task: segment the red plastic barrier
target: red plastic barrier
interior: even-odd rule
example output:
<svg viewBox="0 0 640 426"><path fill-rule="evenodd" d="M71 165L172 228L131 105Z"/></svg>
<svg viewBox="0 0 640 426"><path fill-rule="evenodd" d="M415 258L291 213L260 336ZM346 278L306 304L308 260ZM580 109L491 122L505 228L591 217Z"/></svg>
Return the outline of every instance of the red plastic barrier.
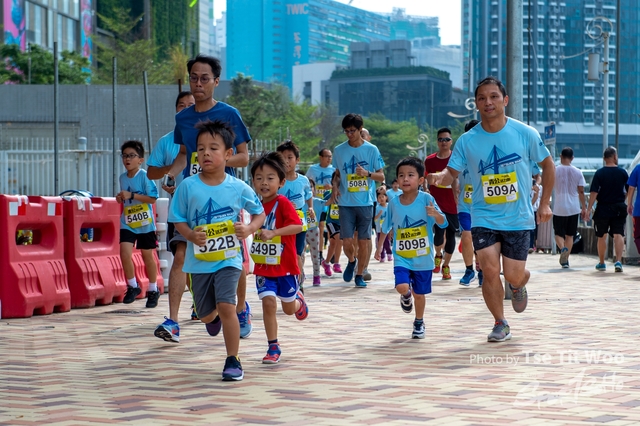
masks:
<svg viewBox="0 0 640 426"><path fill-rule="evenodd" d="M64 259L62 201L59 197L19 196L0 195L0 254L0 318L30 317L35 314L48 314L69 311L71 307L70 292L68 286L68 277ZM32 230L32 235L28 239L29 245L17 245L17 234L19 230Z"/></svg>
<svg viewBox="0 0 640 426"><path fill-rule="evenodd" d="M138 283L142 291L141 292L137 299L145 298L148 290L149 280L143 258L140 250L134 248L132 259L134 264L135 276ZM157 282L158 290L162 295L164 292L164 279L161 273L160 264L157 251L154 251L153 254L157 269ZM157 224L157 216L155 203L152 205L155 223Z"/></svg>
<svg viewBox="0 0 640 426"><path fill-rule="evenodd" d="M106 305L116 302L122 302L126 289L126 282L120 258L119 239L120 217L120 207L114 198L73 198L64 201L64 223L65 261L69 276L69 286L71 294L71 308L85 308L97 305ZM81 241L81 228L89 228L93 230L93 242Z"/></svg>

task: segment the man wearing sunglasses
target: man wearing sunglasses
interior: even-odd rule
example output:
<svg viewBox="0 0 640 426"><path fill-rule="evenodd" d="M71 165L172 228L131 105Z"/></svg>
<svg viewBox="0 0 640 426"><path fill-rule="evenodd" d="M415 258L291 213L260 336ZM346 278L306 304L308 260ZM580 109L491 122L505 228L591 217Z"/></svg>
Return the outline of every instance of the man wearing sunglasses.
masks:
<svg viewBox="0 0 640 426"><path fill-rule="evenodd" d="M429 191L446 217L448 226L444 229L434 225L434 245L436 250L435 261L435 269L432 271L437 274L442 270L442 280L451 280L449 263L456 246L455 241L455 235L459 227L457 207L456 199L455 195L458 182L456 178L452 184L447 186L429 185ZM437 137L438 151L428 156L425 161L425 178L430 174L441 172L446 169L451 155L452 138L450 129L445 127L438 130Z"/></svg>

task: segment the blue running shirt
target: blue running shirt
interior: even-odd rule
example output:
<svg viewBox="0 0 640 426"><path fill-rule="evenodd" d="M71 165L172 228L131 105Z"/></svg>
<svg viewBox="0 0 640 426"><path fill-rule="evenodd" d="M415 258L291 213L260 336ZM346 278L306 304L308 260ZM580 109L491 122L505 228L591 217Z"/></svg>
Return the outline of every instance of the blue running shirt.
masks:
<svg viewBox="0 0 640 426"><path fill-rule="evenodd" d="M367 177L360 177L355 175L355 170L359 164L367 171L372 173L385 167L385 165L378 149L375 145L365 141L360 147L352 148L347 141L335 147L333 155L333 166L340 171L340 197L338 201L339 205L348 207L359 206L363 207L372 206L375 200L375 181Z"/></svg>
<svg viewBox="0 0 640 426"><path fill-rule="evenodd" d="M300 218L303 224L303 231L307 231L307 222L306 213L308 209L306 201L313 197L309 181L305 175L297 174L296 180L291 181L285 178L285 185L278 190L278 194L284 195L293 205L298 212ZM317 211L316 214L320 214Z"/></svg>
<svg viewBox="0 0 640 426"><path fill-rule="evenodd" d="M435 266L434 258L435 254L433 242L433 227L436 223L434 218L428 216L426 208L431 202L438 212L442 213L433 196L425 192L418 192L417 197L411 205L403 205L399 196L388 203L386 218L382 224L382 232L387 233L393 230L393 238L394 266L401 266L413 271L432 271ZM436 225L442 228L446 228L448 224L446 217L442 225Z"/></svg>
<svg viewBox="0 0 640 426"><path fill-rule="evenodd" d="M551 155L535 129L509 117L505 126L497 133L488 133L479 125L460 136L455 145L448 166L460 173L468 168L470 183L474 189L472 199L472 222L474 227L484 227L489 229L505 231L531 230L535 228L534 212L530 201L531 179L533 172L532 162L539 163Z"/></svg>
<svg viewBox="0 0 640 426"><path fill-rule="evenodd" d="M156 230L155 221L152 205L148 203L143 203L138 200L125 200L123 204L124 208L121 217L120 229L125 229L137 234L144 234ZM120 189L139 194L149 196L158 199L158 192L155 183L148 179L146 170L140 169L133 178L129 178L126 172L120 175Z"/></svg>
<svg viewBox="0 0 640 426"><path fill-rule="evenodd" d="M331 178L335 170L335 168L332 164L325 168L322 167L318 164L312 164L309 168L306 174L307 178L314 181L316 185L316 192L315 196L322 198L327 194L331 194L332 186Z"/></svg>
<svg viewBox="0 0 640 426"><path fill-rule="evenodd" d="M197 162L197 137L198 131L195 127L197 123L209 120L214 121L218 120L228 123L235 133L235 139L233 143L234 151L234 155L236 151L235 147L244 142L250 142L251 140L248 130L244 124L238 111L233 107L223 102L218 101L210 110L203 112L195 112L195 105L188 107L176 114L176 125L174 131L174 142L179 145L185 145L187 153L187 166L183 173L185 178L199 172L200 168ZM230 175L235 176L235 170L229 166L224 169Z"/></svg>
<svg viewBox="0 0 640 426"><path fill-rule="evenodd" d="M242 268L242 257L239 251L239 243L232 228L233 223L238 222L241 209L247 210L251 215L259 214L264 211L262 205L255 192L246 184L237 178L227 175L221 184L214 186L208 185L201 181L200 176L196 175L185 179L177 188L170 206L168 221L172 223L186 223L192 230L197 226L207 225L212 238L207 240L207 253L201 253L205 250L188 241L183 271L189 273L211 273L225 267ZM200 258L196 258L196 252Z"/></svg>
<svg viewBox="0 0 640 426"><path fill-rule="evenodd" d="M178 144L174 143L174 132L171 131L159 139L156 145L153 149L147 161L147 166L160 167L171 166L179 153L180 147ZM175 179L176 186L180 184L184 178L184 174L179 174Z"/></svg>
<svg viewBox="0 0 640 426"><path fill-rule="evenodd" d="M458 175L460 193L459 196L457 206L458 213L471 213L471 207L473 191L473 187L470 181L469 176L469 172L467 168Z"/></svg>
<svg viewBox="0 0 640 426"><path fill-rule="evenodd" d="M401 189L395 190L392 188L391 188L386 191L386 192L388 199L389 202L393 199L402 194L403 194L403 191Z"/></svg>

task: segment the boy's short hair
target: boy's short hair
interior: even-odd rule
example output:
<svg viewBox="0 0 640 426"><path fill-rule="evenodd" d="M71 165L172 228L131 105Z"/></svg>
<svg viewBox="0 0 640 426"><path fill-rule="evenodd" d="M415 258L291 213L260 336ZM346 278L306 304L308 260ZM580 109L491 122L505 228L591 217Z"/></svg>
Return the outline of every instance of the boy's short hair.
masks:
<svg viewBox="0 0 640 426"><path fill-rule="evenodd" d="M358 114L350 113L346 115L345 116L342 121L342 128L345 129L352 126L356 128L356 129L360 129L362 128L364 123L362 117Z"/></svg>
<svg viewBox="0 0 640 426"><path fill-rule="evenodd" d="M444 128L440 128L437 132L437 136L441 134L442 133L447 133L451 134L452 133L450 129L446 127L442 127Z"/></svg>
<svg viewBox="0 0 640 426"><path fill-rule="evenodd" d="M207 64L211 67L214 78L219 78L221 73L221 65L220 60L214 57L202 54L198 54L196 57L188 61L187 64L188 73L190 74L192 68L195 63L202 63Z"/></svg>
<svg viewBox="0 0 640 426"><path fill-rule="evenodd" d="M133 140L128 140L123 143L121 147L121 153L124 153L124 149L131 148L135 150L137 154L140 158L144 158L144 146L141 141Z"/></svg>
<svg viewBox="0 0 640 426"><path fill-rule="evenodd" d="M503 83L496 77L492 76L488 76L482 80L478 83L475 89L474 96L474 98L477 97L479 88L485 85L489 85L491 84L496 85L504 97L507 96L507 92L505 87Z"/></svg>
<svg viewBox="0 0 640 426"><path fill-rule="evenodd" d="M310 186L313 188L315 188L316 184L314 180L312 179L308 179L309 181Z"/></svg>
<svg viewBox="0 0 640 426"><path fill-rule="evenodd" d="M175 106L177 108L179 103L181 99L187 96L193 96L192 92L190 91L183 91L179 93L176 99Z"/></svg>
<svg viewBox="0 0 640 426"><path fill-rule="evenodd" d="M392 179L394 180L390 183L393 185L394 183L398 183L397 179Z"/></svg>
<svg viewBox="0 0 640 426"><path fill-rule="evenodd" d="M277 152L282 153L285 151L292 151L297 159L299 159L300 155L300 151L296 144L294 143L290 140L285 140L276 148Z"/></svg>
<svg viewBox="0 0 640 426"><path fill-rule="evenodd" d="M423 177L425 170L423 162L417 157L410 156L404 158L397 164L396 171L396 175L398 175L400 166L410 166L415 168L420 177Z"/></svg>
<svg viewBox="0 0 640 426"><path fill-rule="evenodd" d="M286 179L285 164L285 160L281 153L273 151L268 152L264 152L253 164L251 170L252 179L255 175L256 171L266 165L276 170L277 175L281 182Z"/></svg>
<svg viewBox="0 0 640 426"><path fill-rule="evenodd" d="M197 123L195 127L198 131L196 142L196 147L198 142L201 135L205 134L209 134L213 136L219 135L223 140L225 145L225 149L233 149L233 143L235 139L235 135L232 129L228 123L218 120L212 121L208 120Z"/></svg>

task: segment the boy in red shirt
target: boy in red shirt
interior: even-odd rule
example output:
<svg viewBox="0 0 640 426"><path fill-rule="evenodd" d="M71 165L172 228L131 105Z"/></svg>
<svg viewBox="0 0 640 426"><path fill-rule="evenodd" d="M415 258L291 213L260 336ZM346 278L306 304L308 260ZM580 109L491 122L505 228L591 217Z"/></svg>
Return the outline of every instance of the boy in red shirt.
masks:
<svg viewBox="0 0 640 426"><path fill-rule="evenodd" d="M264 364L274 364L278 362L281 354L277 336L278 328L276 315L277 307L276 297L280 298L283 312L288 315L295 315L298 320L304 320L308 315L308 308L301 292L298 277L300 273L296 248L296 234L302 232L302 223L292 203L284 196L278 194L278 189L284 186L286 165L283 156L276 152L269 152L261 156L252 166L251 171L254 187L258 195L262 197L263 207L267 216L262 229L255 234L251 250L251 255L255 263L254 271L258 295L262 302L264 324L269 346L267 353L263 359Z"/></svg>

